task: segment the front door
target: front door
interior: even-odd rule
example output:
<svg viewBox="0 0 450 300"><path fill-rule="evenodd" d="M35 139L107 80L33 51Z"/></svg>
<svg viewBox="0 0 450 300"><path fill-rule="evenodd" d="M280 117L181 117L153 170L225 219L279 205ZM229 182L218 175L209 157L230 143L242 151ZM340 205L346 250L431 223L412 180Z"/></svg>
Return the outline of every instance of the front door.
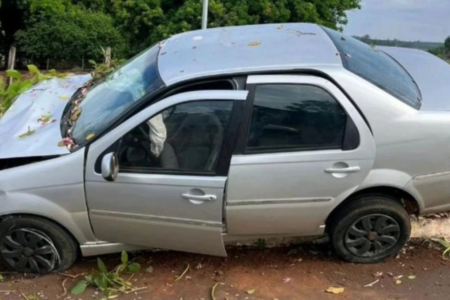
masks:
<svg viewBox="0 0 450 300"><path fill-rule="evenodd" d="M247 103L245 123L248 127L231 162L226 206L227 232L232 235L277 234L308 235L323 235L326 220L332 210L342 201L354 192L364 180L373 166L375 157L375 142L368 126L358 111L344 94L330 81L319 77L299 75L249 76L247 84L252 95Z"/></svg>
<svg viewBox="0 0 450 300"><path fill-rule="evenodd" d="M103 241L115 242L152 248L160 248L223 256L226 255L222 238L223 222L224 192L234 139L240 118L240 108L247 95L245 91L202 91L175 95L152 105L131 118L89 146L86 169L86 195L92 227L97 238ZM101 158L112 151L117 156L120 167L118 177L113 181L106 181L101 174Z"/></svg>

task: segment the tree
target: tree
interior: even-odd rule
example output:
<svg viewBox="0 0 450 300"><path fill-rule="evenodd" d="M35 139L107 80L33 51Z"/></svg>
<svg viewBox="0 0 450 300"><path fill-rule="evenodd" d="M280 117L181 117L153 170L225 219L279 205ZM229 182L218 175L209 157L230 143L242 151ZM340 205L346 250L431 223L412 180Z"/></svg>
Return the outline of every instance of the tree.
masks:
<svg viewBox="0 0 450 300"><path fill-rule="evenodd" d="M114 27L112 18L100 12L92 12L80 7L68 4L58 9L49 10L41 6L30 7L31 16L27 24L27 28L19 30L15 35L16 39L21 51L34 58L53 58L62 60L88 58L97 59L101 57L101 47L111 47L120 53L124 50L124 41L119 31Z"/></svg>
<svg viewBox="0 0 450 300"><path fill-rule="evenodd" d="M99 12L105 12L108 5L108 2L104 0L72 0L73 4L79 5L89 10Z"/></svg>
<svg viewBox="0 0 450 300"><path fill-rule="evenodd" d="M450 35L445 41L444 46L447 52L450 52Z"/></svg>
<svg viewBox="0 0 450 300"><path fill-rule="evenodd" d="M210 0L209 7L209 27L286 22L311 22L337 29L347 23L346 10L360 8L360 0ZM119 28L130 36L131 49L135 49L134 52L177 33L192 30L199 29L201 24L202 1L196 0L169 0L165 1L153 0L113 0L110 12Z"/></svg>
<svg viewBox="0 0 450 300"><path fill-rule="evenodd" d="M1 44L1 48L0 52L5 56L5 61L8 61L9 51L10 47L14 44L15 40L14 36L16 32L25 26L25 14L23 8L25 5L25 0L2 0L0 8L0 17L1 27L2 33L0 42Z"/></svg>
<svg viewBox="0 0 450 300"><path fill-rule="evenodd" d="M126 39L126 56L130 56L159 41L181 32L198 29L201 25L202 0L0 0L2 4L0 8L0 22L5 35L4 40L5 50L14 42L19 42L20 50L33 57L46 57L55 55L64 58L94 55L92 47L96 48L100 45L123 45ZM347 23L346 10L360 8L360 0L210 0L208 26L213 27L254 24L289 22L310 22L337 29Z"/></svg>
<svg viewBox="0 0 450 300"><path fill-rule="evenodd" d="M161 7L161 4L159 0L129 0L125 1L121 0L111 0L111 4L108 9L108 13L112 16L118 29L122 31L124 35L128 38L130 54L134 54L149 46L154 41L149 39L156 27L164 24L167 20Z"/></svg>

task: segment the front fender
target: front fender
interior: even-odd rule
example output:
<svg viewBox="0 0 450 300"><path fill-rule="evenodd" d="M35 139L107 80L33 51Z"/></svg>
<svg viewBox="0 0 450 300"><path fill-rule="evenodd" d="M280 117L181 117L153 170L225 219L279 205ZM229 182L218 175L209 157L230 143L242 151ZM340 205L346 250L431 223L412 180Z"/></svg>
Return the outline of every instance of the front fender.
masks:
<svg viewBox="0 0 450 300"><path fill-rule="evenodd" d="M90 226L84 188L84 150L80 150L70 154L50 159L0 171L0 217L15 214L29 214L44 217L54 221L64 227L77 239L80 244L96 240Z"/></svg>
<svg viewBox="0 0 450 300"><path fill-rule="evenodd" d="M70 212L57 204L45 198L34 193L22 192L17 192L5 193L4 191L0 191L0 216L3 217L13 215L31 215L45 218L55 222L63 227L74 236L80 245L96 239L91 233L89 218L87 211ZM82 185L77 186L63 187L69 195L78 190L83 189Z"/></svg>

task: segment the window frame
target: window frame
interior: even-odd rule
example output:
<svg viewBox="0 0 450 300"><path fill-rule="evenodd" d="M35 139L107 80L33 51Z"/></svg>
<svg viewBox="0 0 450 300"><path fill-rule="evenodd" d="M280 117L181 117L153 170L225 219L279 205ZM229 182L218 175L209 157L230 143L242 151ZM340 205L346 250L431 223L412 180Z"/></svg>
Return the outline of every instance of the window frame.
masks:
<svg viewBox="0 0 450 300"><path fill-rule="evenodd" d="M224 130L224 136L218 157L218 161L214 170L210 171L196 170L188 170L166 169L159 168L137 167L120 166L120 161L119 164L119 173L131 174L164 175L195 176L227 176L229 171L232 153L238 136L239 130L241 124L244 105L244 101L232 99L196 99L177 104L167 107L151 116L147 120L152 118L162 112L175 106L193 102L218 101L225 101L232 102L232 105L230 113L230 119L228 125ZM101 163L102 157L108 153L113 152L117 154L120 149L123 137L124 135L120 137L101 154L97 159L95 165L95 172L101 174ZM142 123L138 125L139 127Z"/></svg>
<svg viewBox="0 0 450 300"><path fill-rule="evenodd" d="M240 138L236 146L235 153L233 154L242 154L247 155L281 153L300 152L323 151L334 151L338 150L343 151L350 151L359 148L360 144L360 135L358 129L347 110L345 108L335 96L330 91L319 85L311 83L272 82L274 83L264 83L248 84L247 89L249 92L246 103L243 119L243 124L240 133ZM346 114L347 117L342 142L340 147L312 147L308 148L304 147L296 147L280 149L249 149L247 146L248 137L250 133L250 129L252 120L254 104L256 95L256 90L258 86L266 86L268 85L277 85L312 86L318 88L324 91L332 97Z"/></svg>

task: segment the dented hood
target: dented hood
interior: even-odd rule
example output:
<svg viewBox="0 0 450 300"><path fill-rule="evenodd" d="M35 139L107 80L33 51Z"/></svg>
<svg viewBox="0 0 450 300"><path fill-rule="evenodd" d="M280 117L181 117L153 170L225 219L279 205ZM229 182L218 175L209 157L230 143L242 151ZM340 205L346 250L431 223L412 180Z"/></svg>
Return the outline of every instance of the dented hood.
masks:
<svg viewBox="0 0 450 300"><path fill-rule="evenodd" d="M415 80L422 94L422 103L421 110L436 111L450 110L450 64L430 53L420 50L404 48L390 47L376 47L379 49L388 54L402 65Z"/></svg>
<svg viewBox="0 0 450 300"><path fill-rule="evenodd" d="M59 147L58 144L62 139L60 128L61 119L64 109L72 95L92 77L89 75L77 75L64 78L56 78L42 82L36 85L30 90L19 96L11 107L0 120L0 159L11 158L45 156L60 155L70 153L66 147Z"/></svg>

